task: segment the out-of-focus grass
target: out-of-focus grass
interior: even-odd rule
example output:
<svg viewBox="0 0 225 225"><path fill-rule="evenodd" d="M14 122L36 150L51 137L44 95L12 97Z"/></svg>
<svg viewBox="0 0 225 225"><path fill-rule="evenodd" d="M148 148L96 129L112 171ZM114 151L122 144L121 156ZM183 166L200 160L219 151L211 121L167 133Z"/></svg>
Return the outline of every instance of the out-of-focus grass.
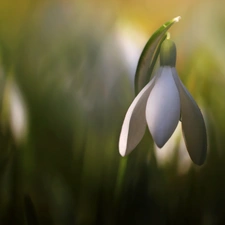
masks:
<svg viewBox="0 0 225 225"><path fill-rule="evenodd" d="M225 69L223 61L224 50L224 13L222 1L189 2L186 10L177 0L176 7L163 13L158 12L156 17L145 14L139 20L134 18L138 13L145 12L152 7L159 8L157 1L135 8L139 3L133 1L128 8L128 3L116 2L103 3L99 1L93 2L39 1L31 3L25 0L17 7L9 2L0 3L1 10L0 37L0 94L1 98L0 163L0 224L142 224L223 224L225 220L224 213L225 191L224 171L225 125L224 116L225 108L224 99ZM209 142L209 151L206 163L200 168L191 164L190 168L180 173L180 157L183 148L179 141L181 137L176 137L172 150L173 158L162 163L155 149L148 130L136 150L126 158L121 158L118 152L118 141L120 130L125 113L134 96L133 87L134 65L127 64L130 55L126 55L119 41L122 33L118 33L118 25L126 30L126 23L135 30L143 32L146 22L151 18L151 25L146 28L146 41L151 33L164 22L180 14L183 19L171 31L178 48L177 68L181 78L199 104L206 119ZM18 107L26 108L26 113L21 112L27 123L27 133L21 136L22 128L12 123L13 116L18 114ZM19 98L10 105L10 94L16 88ZM137 47L143 44L133 42L132 35L128 41ZM11 79L16 86L6 86Z"/></svg>

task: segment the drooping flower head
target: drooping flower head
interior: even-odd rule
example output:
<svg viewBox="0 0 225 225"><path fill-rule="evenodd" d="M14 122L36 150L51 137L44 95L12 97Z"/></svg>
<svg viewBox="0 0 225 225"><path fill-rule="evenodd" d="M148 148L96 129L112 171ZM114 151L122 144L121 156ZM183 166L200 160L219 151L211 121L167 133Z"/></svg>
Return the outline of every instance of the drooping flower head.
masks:
<svg viewBox="0 0 225 225"><path fill-rule="evenodd" d="M207 140L205 124L202 114L199 108L189 92L184 86L178 76L175 68L176 60L176 47L174 42L167 39L162 44L160 50L160 66L155 75L150 81L139 93L133 101L127 112L123 123L119 141L119 150L121 155L124 156L130 153L138 144L141 140L145 132L147 125L154 140L157 146L160 148L168 141L176 128L179 121L181 120L183 134L186 146L190 156L194 163L200 165L204 163L206 157L207 147Z"/></svg>

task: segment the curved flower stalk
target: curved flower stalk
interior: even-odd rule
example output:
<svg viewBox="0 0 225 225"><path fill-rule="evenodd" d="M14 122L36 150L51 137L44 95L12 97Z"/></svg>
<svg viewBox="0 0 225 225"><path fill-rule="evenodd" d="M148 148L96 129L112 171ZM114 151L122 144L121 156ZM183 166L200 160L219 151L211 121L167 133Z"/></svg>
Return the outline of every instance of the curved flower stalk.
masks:
<svg viewBox="0 0 225 225"><path fill-rule="evenodd" d="M155 75L150 81L139 93L133 101L127 112L123 123L119 141L119 151L122 156L126 156L128 154L136 147L143 137L147 125L154 140L157 146L160 148L167 142L175 130L181 117L182 129L184 138L187 149L191 158L194 163L200 165L204 163L206 157L207 147L207 140L206 129L202 113L194 100L179 78L175 68L176 58L176 45L170 40L166 40L161 44L160 55L160 68L157 70Z"/></svg>

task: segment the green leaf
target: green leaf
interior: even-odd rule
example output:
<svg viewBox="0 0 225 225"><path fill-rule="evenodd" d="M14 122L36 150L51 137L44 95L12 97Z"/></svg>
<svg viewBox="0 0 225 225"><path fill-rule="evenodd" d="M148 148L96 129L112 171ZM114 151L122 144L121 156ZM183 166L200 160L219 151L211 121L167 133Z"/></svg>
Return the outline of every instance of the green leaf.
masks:
<svg viewBox="0 0 225 225"><path fill-rule="evenodd" d="M135 94L137 95L142 89L149 81L155 65L160 50L160 46L167 36L167 32L170 27L176 22L180 21L180 17L177 17L163 24L150 38L146 44L142 52L138 63L136 72L135 77Z"/></svg>

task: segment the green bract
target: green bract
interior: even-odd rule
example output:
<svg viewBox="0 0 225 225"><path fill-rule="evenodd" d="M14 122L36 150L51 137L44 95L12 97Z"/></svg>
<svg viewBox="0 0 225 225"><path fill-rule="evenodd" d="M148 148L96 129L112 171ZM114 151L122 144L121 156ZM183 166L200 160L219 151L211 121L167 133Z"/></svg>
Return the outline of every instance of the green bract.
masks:
<svg viewBox="0 0 225 225"><path fill-rule="evenodd" d="M162 43L166 38L168 29L176 22L180 21L180 17L176 17L162 25L150 38L144 48L142 52L138 63L136 72L135 77L135 94L137 95L149 81L160 50L160 47Z"/></svg>

